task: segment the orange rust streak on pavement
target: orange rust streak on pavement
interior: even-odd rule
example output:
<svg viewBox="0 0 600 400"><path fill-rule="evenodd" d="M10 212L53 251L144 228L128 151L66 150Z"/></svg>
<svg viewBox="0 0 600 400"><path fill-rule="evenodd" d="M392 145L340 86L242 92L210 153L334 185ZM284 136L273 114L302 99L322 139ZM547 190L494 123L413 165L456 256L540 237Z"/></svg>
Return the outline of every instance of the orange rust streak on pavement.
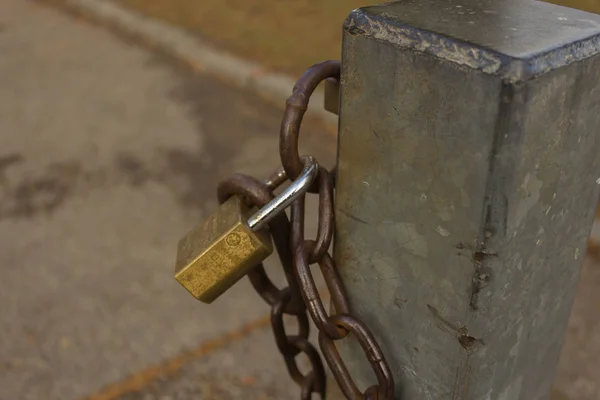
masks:
<svg viewBox="0 0 600 400"><path fill-rule="evenodd" d="M194 349L182 353L158 365L146 368L134 374L123 380L110 385L106 387L100 392L85 398L85 400L114 400L125 394L138 391L146 387L159 378L172 375L176 373L187 363L211 353L245 337L257 330L267 327L270 322L270 316L266 316L251 322L250 322L235 330L225 334L220 337L206 341Z"/></svg>

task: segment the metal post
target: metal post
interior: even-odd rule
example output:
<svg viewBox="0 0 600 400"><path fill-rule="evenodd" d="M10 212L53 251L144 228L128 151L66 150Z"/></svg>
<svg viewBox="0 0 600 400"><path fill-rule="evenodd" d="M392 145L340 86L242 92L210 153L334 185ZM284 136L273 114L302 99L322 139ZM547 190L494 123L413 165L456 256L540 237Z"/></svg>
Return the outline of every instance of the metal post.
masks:
<svg viewBox="0 0 600 400"><path fill-rule="evenodd" d="M391 363L397 382L397 399L447 399L534 400L548 398L599 193L600 173L600 16L535 1L461 0L405 0L353 11L345 23L340 104L339 168L336 201L337 226L335 256L351 297L353 310L372 327ZM362 350L351 344L342 349L358 382L373 381L369 367L360 363Z"/></svg>

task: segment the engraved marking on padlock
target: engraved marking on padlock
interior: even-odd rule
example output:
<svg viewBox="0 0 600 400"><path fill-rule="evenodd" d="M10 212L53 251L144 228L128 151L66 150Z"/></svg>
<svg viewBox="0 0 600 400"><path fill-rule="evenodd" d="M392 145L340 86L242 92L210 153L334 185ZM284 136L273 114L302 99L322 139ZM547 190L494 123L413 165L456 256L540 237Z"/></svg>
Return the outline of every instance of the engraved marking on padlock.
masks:
<svg viewBox="0 0 600 400"><path fill-rule="evenodd" d="M226 243L230 246L234 247L239 245L240 244L242 240L239 234L235 233L230 233L226 238Z"/></svg>
<svg viewBox="0 0 600 400"><path fill-rule="evenodd" d="M196 298L206 303L210 303L214 300L272 253L272 245L270 235L265 228L270 220L283 211L297 198L308 190L318 173L318 165L312 157L304 157L304 168L300 177L289 185L283 192L262 208L250 216L252 210L245 206L241 198L236 195L226 201L201 224L188 233L179 243L174 278Z"/></svg>

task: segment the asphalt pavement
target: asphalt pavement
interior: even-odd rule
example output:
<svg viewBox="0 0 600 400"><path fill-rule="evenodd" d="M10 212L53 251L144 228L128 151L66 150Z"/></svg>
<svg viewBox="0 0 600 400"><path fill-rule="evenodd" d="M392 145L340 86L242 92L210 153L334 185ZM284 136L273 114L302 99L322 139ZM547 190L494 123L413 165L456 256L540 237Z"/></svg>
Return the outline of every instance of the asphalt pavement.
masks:
<svg viewBox="0 0 600 400"><path fill-rule="evenodd" d="M212 77L194 73L175 62L106 29L40 4L21 0L0 1L0 256L0 400L120 399L124 400L211 399L296 399L299 394L287 374L268 327L268 308L244 279L210 307L195 301L172 277L177 240L215 206L215 185L221 177L240 171L264 178L279 165L277 150L281 110ZM573 400L598 400L600 325L596 307L600 302L600 266L588 259L557 380L558 387ZM324 126L308 121L302 129L302 148L328 165L334 161L335 138ZM267 267L281 281L275 262Z"/></svg>
<svg viewBox="0 0 600 400"><path fill-rule="evenodd" d="M147 367L159 363L265 316L269 310L245 279L209 307L196 301L172 278L177 240L217 204L215 190L218 180L235 171L265 177L278 167L278 134L281 110L211 77L198 75L145 48L116 36L107 30L40 4L21 0L0 1L0 271L0 400L70 400L90 395ZM332 162L335 138L317 123L306 123L302 147L322 160ZM270 371L286 377L274 343L265 341L264 355L278 361ZM208 366L223 365L224 361L215 356ZM266 325L260 329L270 336Z"/></svg>

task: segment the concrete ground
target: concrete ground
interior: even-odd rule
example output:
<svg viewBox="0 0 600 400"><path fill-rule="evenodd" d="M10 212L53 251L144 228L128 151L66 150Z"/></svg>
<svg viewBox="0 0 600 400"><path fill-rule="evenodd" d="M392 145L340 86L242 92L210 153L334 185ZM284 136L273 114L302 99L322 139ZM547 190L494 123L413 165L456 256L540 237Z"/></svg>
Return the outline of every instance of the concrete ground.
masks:
<svg viewBox="0 0 600 400"><path fill-rule="evenodd" d="M177 240L215 205L215 186L219 178L237 170L264 177L279 164L277 153L280 110L208 76L194 74L171 61L86 22L31 2L20 0L0 1L0 305L0 400L142 399L237 399L292 399L299 398L273 343L265 316L269 309L244 280L210 307L197 302L173 281L172 272ZM596 310L600 300L600 264L588 261L558 379L558 387L573 400L599 399L600 322ZM305 124L302 142L306 151L331 164L336 140L317 123Z"/></svg>
<svg viewBox="0 0 600 400"><path fill-rule="evenodd" d="M0 1L0 205L0 400L66 400L84 397L151 364L159 363L210 339L219 337L269 313L268 308L245 280L209 307L194 300L172 277L177 240L215 205L217 180L238 170L264 178L278 166L278 129L282 112L243 92L205 76L196 75L170 61L132 43L125 42L108 31L39 4L21 0ZM315 123L306 125L303 141L307 151L331 163L336 139ZM276 361L270 371L283 371L273 342L263 348L265 356ZM207 364L213 367L224 365L226 359L217 357Z"/></svg>

